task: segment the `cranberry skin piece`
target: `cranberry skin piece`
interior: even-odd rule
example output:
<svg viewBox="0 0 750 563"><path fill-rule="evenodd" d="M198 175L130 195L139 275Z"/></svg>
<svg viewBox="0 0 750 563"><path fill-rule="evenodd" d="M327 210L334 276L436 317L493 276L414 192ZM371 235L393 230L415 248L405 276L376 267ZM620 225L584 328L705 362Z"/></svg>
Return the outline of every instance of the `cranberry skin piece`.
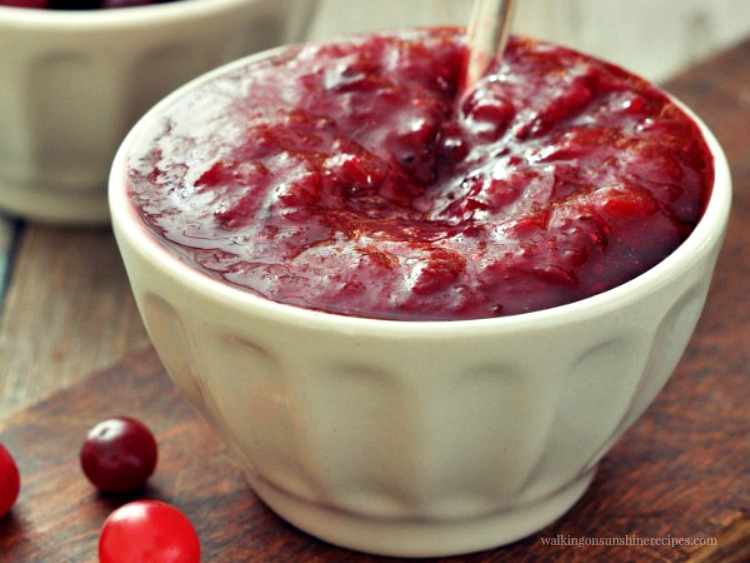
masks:
<svg viewBox="0 0 750 563"><path fill-rule="evenodd" d="M6 515L14 505L17 499L20 489L20 475L17 466L13 457L7 449L0 443L0 518Z"/></svg>
<svg viewBox="0 0 750 563"><path fill-rule="evenodd" d="M130 417L117 417L100 422L89 431L80 452L80 461L82 469L89 481L101 491L111 493L123 493L132 491L142 486L153 473L158 459L158 449L156 440L150 430L142 423Z"/></svg>
<svg viewBox="0 0 750 563"><path fill-rule="evenodd" d="M463 102L461 107L467 128L481 141L487 143L495 142L504 134L515 115L516 110L500 86L491 83L483 88L475 91Z"/></svg>
<svg viewBox="0 0 750 563"><path fill-rule="evenodd" d="M98 550L100 563L123 563L141 561L157 561L161 563L200 563L200 544L198 536L191 522L179 509L165 502L153 500L138 500L124 505L113 512L104 523L99 539Z"/></svg>

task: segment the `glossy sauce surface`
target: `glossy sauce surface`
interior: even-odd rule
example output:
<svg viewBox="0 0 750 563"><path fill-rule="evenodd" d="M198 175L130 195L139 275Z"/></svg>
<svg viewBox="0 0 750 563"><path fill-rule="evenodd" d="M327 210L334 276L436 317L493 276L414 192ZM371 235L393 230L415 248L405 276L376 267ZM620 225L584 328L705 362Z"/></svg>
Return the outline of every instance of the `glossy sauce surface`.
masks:
<svg viewBox="0 0 750 563"><path fill-rule="evenodd" d="M694 123L656 88L616 67L560 47L512 37L504 57L472 91L456 95L465 53L460 34L452 28L356 38L346 43L304 46L211 80L173 105L160 123L139 139L130 161L129 181L132 199L148 229L182 259L207 274L279 302L346 315L403 320L457 320L512 315L573 302L624 283L655 265L680 245L698 222L713 180L713 161Z"/></svg>

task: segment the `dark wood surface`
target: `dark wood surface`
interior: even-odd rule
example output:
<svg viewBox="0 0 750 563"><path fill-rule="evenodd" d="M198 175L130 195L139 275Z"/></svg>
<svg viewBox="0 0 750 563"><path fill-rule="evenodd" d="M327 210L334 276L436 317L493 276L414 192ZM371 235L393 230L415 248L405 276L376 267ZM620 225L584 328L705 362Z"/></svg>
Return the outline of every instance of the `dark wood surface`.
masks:
<svg viewBox="0 0 750 563"><path fill-rule="evenodd" d="M0 325L0 440L17 456L25 483L18 504L9 517L0 521L0 561L95 561L97 530L111 509L126 499L98 497L80 474L76 455L86 428L103 417L124 413L144 419L157 432L162 454L158 472L142 495L167 500L184 509L198 527L207 561L376 561L369 557L328 546L294 530L265 509L249 489L228 454L170 384L148 343L133 305L111 235L108 231L72 230L30 225L23 233ZM590 490L568 514L542 532L511 546L463 559L473 561L750 561L750 299L746 290L750 272L750 40L671 81L666 87L696 110L713 129L728 154L736 187L730 228L704 314L690 346L675 375L645 415L605 459ZM715 537L717 545L550 546L541 540L559 537L571 540L649 542ZM27 406L44 396L46 401Z"/></svg>
<svg viewBox="0 0 750 563"><path fill-rule="evenodd" d="M23 488L16 507L0 525L0 561L96 561L97 538L103 521L114 508L132 498L158 498L178 506L191 518L199 532L205 562L267 561L291 562L322 561L373 562L382 560L324 544L287 525L268 510L250 490L234 460L170 382L152 348L146 346L110 368L97 373L29 409L19 412L0 428L0 439L15 455L23 475ZM701 359L700 336L686 361L650 410L604 460L591 488L568 514L539 533L508 547L444 561L510 562L543 561L750 561L750 486L748 437L750 424L746 408L748 389L747 375L733 368L734 361L721 366ZM79 471L78 452L87 429L103 418L124 413L141 419L153 429L161 446L158 470L145 489L129 497L103 496L95 492ZM545 545L542 538L589 541L630 541L628 546L599 546ZM716 539L716 546L633 545L637 542L695 540L701 538Z"/></svg>
<svg viewBox="0 0 750 563"><path fill-rule="evenodd" d="M149 343L137 311L110 228L58 228L51 226L30 224L22 228L0 319L0 420L66 386L76 382L96 369L110 365L130 351Z"/></svg>

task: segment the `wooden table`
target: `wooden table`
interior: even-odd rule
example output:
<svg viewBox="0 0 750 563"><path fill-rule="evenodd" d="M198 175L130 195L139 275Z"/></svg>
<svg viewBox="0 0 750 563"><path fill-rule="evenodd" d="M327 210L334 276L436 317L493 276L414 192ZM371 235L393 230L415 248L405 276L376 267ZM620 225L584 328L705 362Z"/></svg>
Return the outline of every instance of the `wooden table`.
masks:
<svg viewBox="0 0 750 563"><path fill-rule="evenodd" d="M211 561L276 560L375 560L321 544L287 527L266 510L245 486L239 472L165 378L138 317L110 230L70 229L25 224L20 233L0 323L0 421L0 441L13 445L30 476L10 524L0 521L0 560L91 561L99 524L108 510L121 501L93 496L76 473L61 469L60 456L72 455L83 428L98 417L127 408L151 418L167 456L148 495L167 498L194 512ZM750 561L750 299L747 292L750 269L750 40L673 79L665 86L698 112L713 129L728 154L735 182L735 199L729 233L700 326L678 370L654 405L606 459L591 490L569 514L541 534L509 547L471 558L484 561L591 560L601 556L611 561ZM629 536L715 539L718 545L596 547L544 546L539 538L625 538ZM49 511L50 504L65 506L75 500L69 511ZM258 532L251 537L232 526L241 524ZM213 507L211 519L202 511ZM217 479L205 482L212 470Z"/></svg>

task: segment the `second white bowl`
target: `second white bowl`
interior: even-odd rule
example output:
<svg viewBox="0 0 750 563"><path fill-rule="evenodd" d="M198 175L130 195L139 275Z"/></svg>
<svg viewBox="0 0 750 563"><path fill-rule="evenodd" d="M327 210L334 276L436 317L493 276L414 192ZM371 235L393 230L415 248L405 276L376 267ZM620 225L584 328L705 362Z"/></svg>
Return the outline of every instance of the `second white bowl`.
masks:
<svg viewBox="0 0 750 563"><path fill-rule="evenodd" d="M108 221L106 180L114 154L125 133L150 106L178 86L220 64L275 45L300 39L316 6L316 0L180 0L172 3L120 9L69 12L0 7L0 200L0 211L30 219L69 223L103 223Z"/></svg>

